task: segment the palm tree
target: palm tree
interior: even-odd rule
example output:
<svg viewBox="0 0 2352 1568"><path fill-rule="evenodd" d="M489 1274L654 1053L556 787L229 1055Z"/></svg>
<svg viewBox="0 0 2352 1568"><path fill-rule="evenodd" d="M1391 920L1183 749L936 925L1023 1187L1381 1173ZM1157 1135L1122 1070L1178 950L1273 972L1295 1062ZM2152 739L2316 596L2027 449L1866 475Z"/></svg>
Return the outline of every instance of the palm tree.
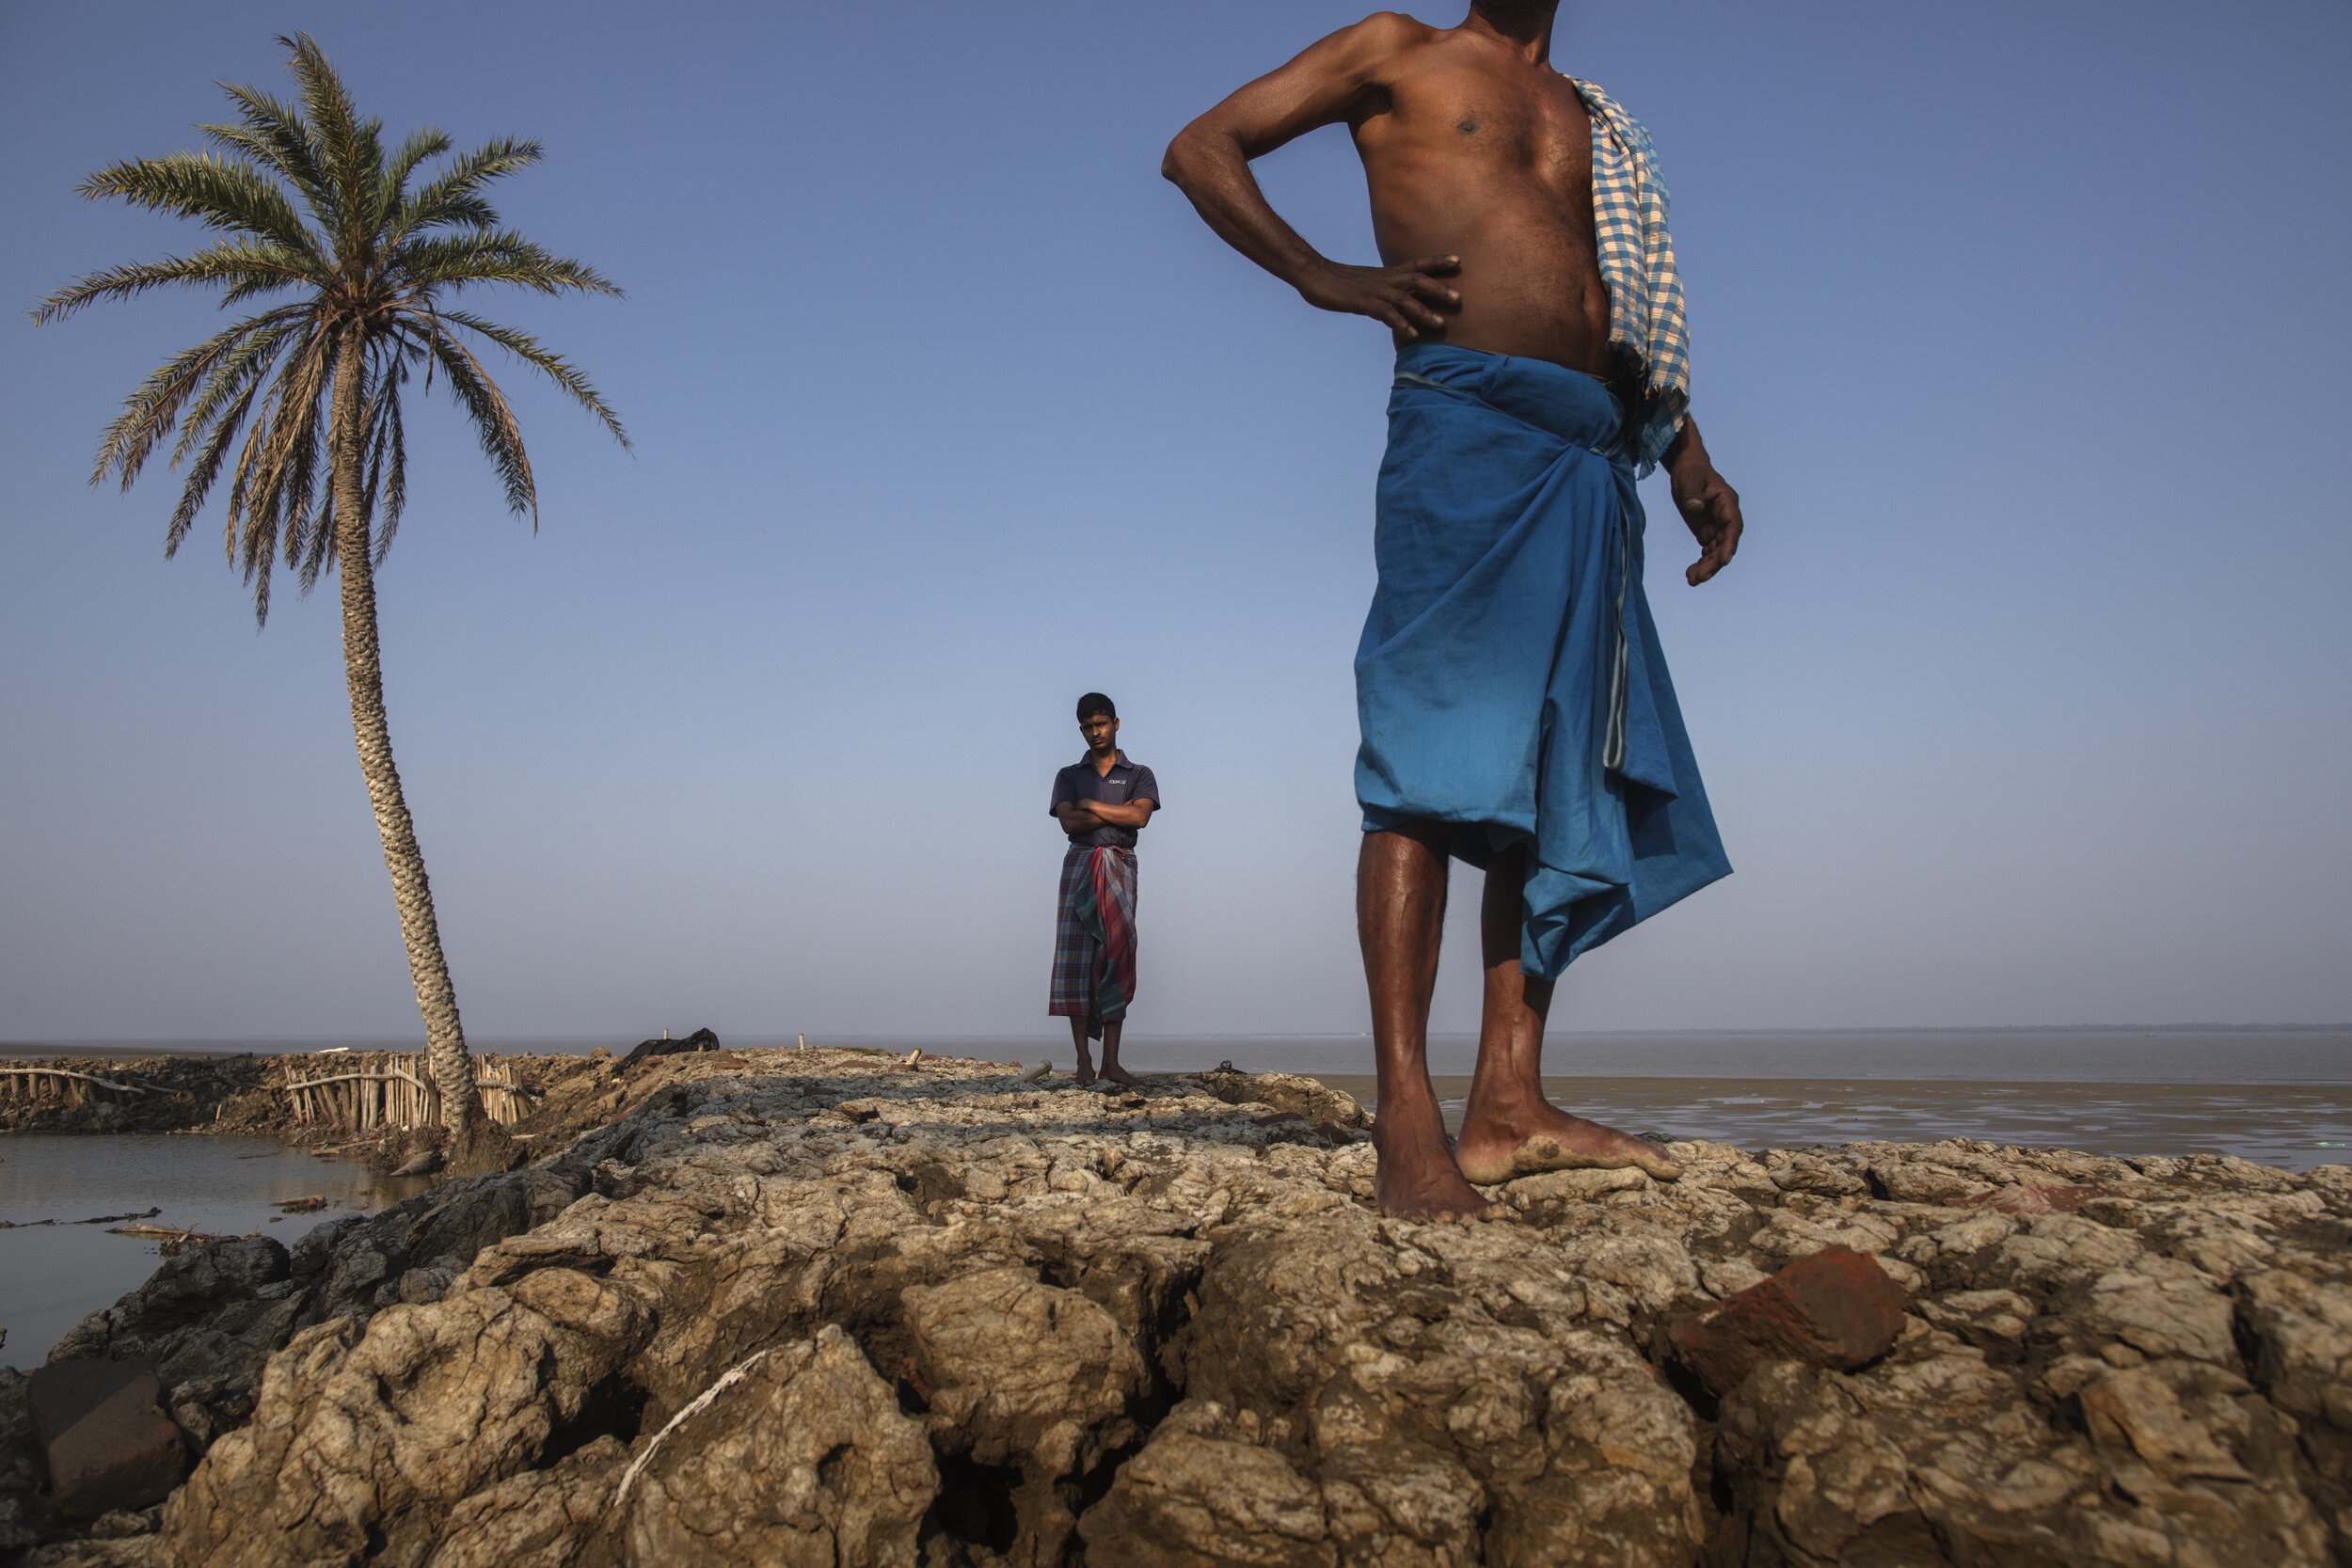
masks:
<svg viewBox="0 0 2352 1568"><path fill-rule="evenodd" d="M323 572L340 572L346 673L359 761L379 828L453 1154L477 1138L482 1114L425 872L391 752L383 695L373 580L401 518L407 489L401 392L415 372L443 378L503 483L510 512L537 518L534 481L514 412L464 335L486 341L545 374L627 446L622 426L581 372L529 336L443 302L469 284L512 284L548 294L621 292L587 265L553 255L501 224L483 194L489 182L540 160L538 143L501 138L425 171L453 145L440 130L417 131L387 154L378 119L361 119L324 53L307 34L281 38L301 99L290 105L253 88L225 85L237 123L199 126L215 150L119 163L89 177L77 192L195 219L222 236L191 254L94 272L47 297L33 313L36 324L170 284L220 290L222 307L278 299L170 360L147 377L103 436L91 484L116 473L127 491L149 457L178 429L170 465L188 472L167 532L167 557L175 553L224 469L229 469L225 549L253 590L257 621L267 621L274 563L281 557L307 594Z"/></svg>

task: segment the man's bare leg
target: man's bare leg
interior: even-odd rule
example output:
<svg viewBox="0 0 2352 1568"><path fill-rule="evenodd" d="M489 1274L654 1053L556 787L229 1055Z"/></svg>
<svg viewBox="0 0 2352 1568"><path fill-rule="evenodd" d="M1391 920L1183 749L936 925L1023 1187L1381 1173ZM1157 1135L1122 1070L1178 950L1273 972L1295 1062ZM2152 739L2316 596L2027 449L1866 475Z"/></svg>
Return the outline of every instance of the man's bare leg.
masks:
<svg viewBox="0 0 2352 1568"><path fill-rule="evenodd" d="M1097 1076L1091 1058L1087 1018L1072 1014L1069 1018L1076 1058L1076 1085L1082 1087L1091 1085Z"/></svg>
<svg viewBox="0 0 2352 1568"><path fill-rule="evenodd" d="M1656 1178L1671 1180L1682 1169L1653 1144L1559 1110L1546 1101L1540 1081L1540 1050L1554 983L1524 978L1519 964L1524 883L1530 861L1524 848L1498 858L1488 871L1482 907L1482 940L1485 983L1480 1047L1469 1106L1456 1149L1460 1169L1469 1179L1486 1184L1547 1169L1639 1167Z"/></svg>
<svg viewBox="0 0 2352 1568"><path fill-rule="evenodd" d="M1123 1019L1104 1022L1102 1042L1103 1046L1103 1058L1102 1076L1113 1082L1131 1087L1140 1087L1139 1082L1120 1064L1119 1053L1123 1023Z"/></svg>
<svg viewBox="0 0 2352 1568"><path fill-rule="evenodd" d="M1378 1084L1375 1143L1378 1153L1376 1189L1380 1205L1390 1214L1417 1218L1480 1217L1492 1208L1465 1180L1453 1157L1425 1065L1426 1024L1438 958L1449 869L1438 824L1364 833L1359 870L1359 933L1371 998Z"/></svg>

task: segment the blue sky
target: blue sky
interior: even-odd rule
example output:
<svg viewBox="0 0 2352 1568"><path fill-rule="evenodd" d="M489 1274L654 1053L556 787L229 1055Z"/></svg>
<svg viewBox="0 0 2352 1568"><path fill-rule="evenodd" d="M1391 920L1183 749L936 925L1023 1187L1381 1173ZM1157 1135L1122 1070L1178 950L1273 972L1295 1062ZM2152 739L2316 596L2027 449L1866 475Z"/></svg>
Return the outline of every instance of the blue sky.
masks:
<svg viewBox="0 0 2352 1568"><path fill-rule="evenodd" d="M548 162L506 182L504 214L624 285L626 301L483 300L586 366L630 426L632 457L557 398L510 373L541 481L541 529L516 522L447 404L412 413L412 505L380 585L392 728L469 1027L476 1035L1041 1033L1058 839L1043 807L1079 689L1110 689L1168 799L1143 848L1141 1033L1357 1031L1365 1016L1352 928L1352 651L1372 585L1369 518L1390 350L1370 323L1317 313L1216 243L1155 170L1166 139L1220 94L1361 13L1338 3L1174 6L0 6L0 188L11 215L1 272L0 593L0 1038L389 1036L418 1028L388 885L352 752L332 594L281 599L261 633L209 515L176 562L160 551L176 482L159 467L128 496L85 486L96 436L139 375L216 321L201 298L151 298L35 330L20 310L80 272L198 243L186 225L76 199L72 182L108 160L190 146L225 80L284 87L274 33L307 26L387 127L540 137ZM1569 1029L2352 1019L2347 464L2352 12L2330 4L1724 4L1568 5L1554 58L1606 86L1651 128L1670 180L1693 325L1696 408L1752 526L1736 566L1698 592L1679 580L1692 547L1653 481L1650 594L1737 875L1576 965L1555 1018ZM1372 260L1359 176L1343 133L1327 130L1260 165L1276 204L1329 254ZM1458 917L1437 1022L1470 1026L1475 963Z"/></svg>

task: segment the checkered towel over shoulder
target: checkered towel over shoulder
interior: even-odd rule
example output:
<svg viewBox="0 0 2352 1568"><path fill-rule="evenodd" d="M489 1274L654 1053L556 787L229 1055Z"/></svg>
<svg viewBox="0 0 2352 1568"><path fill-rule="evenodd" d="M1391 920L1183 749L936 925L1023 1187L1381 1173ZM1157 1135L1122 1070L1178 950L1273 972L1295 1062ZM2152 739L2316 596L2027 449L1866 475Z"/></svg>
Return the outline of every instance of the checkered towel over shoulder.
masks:
<svg viewBox="0 0 2352 1568"><path fill-rule="evenodd" d="M1679 429L1689 403L1689 349L1684 297L1667 222L1670 198L1648 133L1597 85L1571 77L1569 81L1588 106L1593 125L1593 199L1599 268L1611 299L1610 341L1641 367L1643 405L1629 412L1635 428L1629 449L1645 476Z"/></svg>

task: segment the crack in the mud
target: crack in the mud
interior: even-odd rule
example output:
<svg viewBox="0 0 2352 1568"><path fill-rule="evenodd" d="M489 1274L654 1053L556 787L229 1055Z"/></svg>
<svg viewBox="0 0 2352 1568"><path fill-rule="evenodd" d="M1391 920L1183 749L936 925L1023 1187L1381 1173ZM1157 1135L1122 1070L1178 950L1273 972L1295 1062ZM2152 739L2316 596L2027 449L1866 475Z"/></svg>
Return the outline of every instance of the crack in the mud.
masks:
<svg viewBox="0 0 2352 1568"><path fill-rule="evenodd" d="M640 1433L648 1393L617 1370L589 1389L578 1415L568 1421L559 1422L551 1431L534 1468L550 1468L599 1438L610 1435L625 1445L632 1445Z"/></svg>
<svg viewBox="0 0 2352 1568"><path fill-rule="evenodd" d="M1023 1484L1022 1471L1016 1466L983 1465L964 1455L939 1455L940 1490L930 1517L932 1527L949 1540L1002 1553L1011 1548L1020 1530L1014 1494Z"/></svg>

